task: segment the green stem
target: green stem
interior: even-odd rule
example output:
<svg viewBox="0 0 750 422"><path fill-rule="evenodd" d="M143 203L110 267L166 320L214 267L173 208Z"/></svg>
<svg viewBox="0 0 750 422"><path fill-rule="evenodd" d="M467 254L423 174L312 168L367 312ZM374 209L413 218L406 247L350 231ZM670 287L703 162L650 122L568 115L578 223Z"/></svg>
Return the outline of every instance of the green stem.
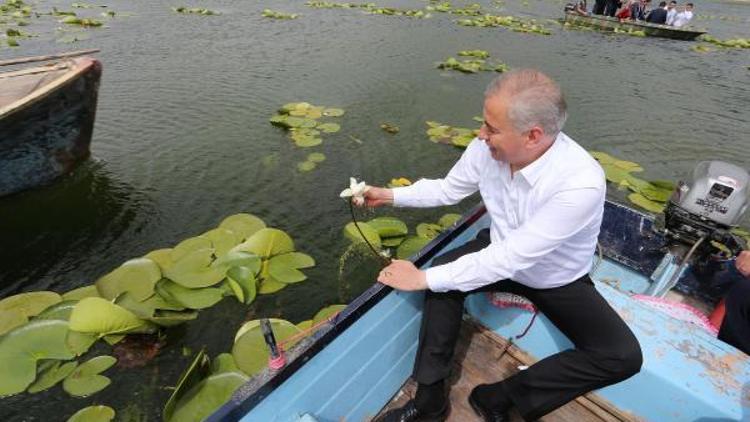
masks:
<svg viewBox="0 0 750 422"><path fill-rule="evenodd" d="M367 244L372 252L383 262L384 266L391 265L391 259L383 256L379 253L369 241L360 228L356 219L354 211L353 201L350 199L347 201L349 206L351 218L357 230L366 244Z"/></svg>

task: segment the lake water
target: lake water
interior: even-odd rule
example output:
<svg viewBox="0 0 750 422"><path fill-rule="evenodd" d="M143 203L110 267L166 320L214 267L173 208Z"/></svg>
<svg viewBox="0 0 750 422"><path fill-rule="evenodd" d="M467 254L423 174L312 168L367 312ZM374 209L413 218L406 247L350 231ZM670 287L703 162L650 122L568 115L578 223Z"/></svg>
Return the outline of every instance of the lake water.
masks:
<svg viewBox="0 0 750 422"><path fill-rule="evenodd" d="M459 27L453 15L434 13L430 19L368 15L357 9L311 9L302 2L212 0L190 2L108 1L109 10L133 15L108 20L105 28L89 29L90 39L73 44L55 43L62 35L54 18L42 16L23 29L40 36L22 41L19 49L0 48L0 58L53 53L72 49L98 48L104 66L91 160L55 185L0 199L0 296L45 289L63 292L92 282L126 260L204 232L232 213L250 212L292 235L299 250L314 256L319 265L305 272L310 279L272 295L262 296L249 307L227 298L186 325L168 331L166 345L146 367L109 370L113 385L88 399L71 399L58 386L45 393L0 399L0 419L7 421L63 419L90 403L111 405L126 420L157 420L174 384L191 359L187 352L206 347L211 356L229 350L241 321L268 315L298 322L309 318L326 305L346 302L367 287L378 270L376 262L364 260L365 265L349 265L345 282L339 278L339 258L348 244L340 230L349 221L348 210L338 196L352 175L380 185L395 177L440 177L460 155L461 150L430 142L425 134L428 119L466 128L478 125L471 117L481 115L482 91L495 74L487 72L469 75L438 70L434 65L461 50L482 49L512 67L538 67L558 80L566 94L571 116L564 131L588 149L602 151L642 164L647 179L684 178L699 160L721 159L747 167L750 162L750 50L736 49L699 53L690 50L696 43L565 29L547 19L561 18L561 1L537 0L481 3L488 12L537 19L554 32L551 36L517 33L504 28ZM297 101L346 109L341 132L325 136L321 147L297 149L283 131L267 122L281 104ZM720 39L750 37L750 2L697 2L695 24ZM475 204L470 199L460 206L437 210L378 210L361 216L392 215L405 220L412 229L419 222L432 222L445 212L461 212ZM295 166L311 152L324 152L328 159L312 172L300 173ZM171 7L184 5L220 11L220 16L186 16L172 12ZM297 20L279 21L260 17L264 8L302 15ZM35 11L71 10L70 2L39 1ZM423 8L429 3L415 0L377 4L406 8ZM400 126L400 132L392 136L379 129L383 121ZM74 9L84 16L97 16L103 9ZM98 345L100 353L110 353L108 346Z"/></svg>

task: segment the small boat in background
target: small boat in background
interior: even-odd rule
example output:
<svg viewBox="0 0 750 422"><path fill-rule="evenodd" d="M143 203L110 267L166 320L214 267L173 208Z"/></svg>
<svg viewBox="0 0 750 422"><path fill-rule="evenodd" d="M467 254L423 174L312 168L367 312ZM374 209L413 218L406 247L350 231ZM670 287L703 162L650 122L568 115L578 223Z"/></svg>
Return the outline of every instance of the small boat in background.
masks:
<svg viewBox="0 0 750 422"><path fill-rule="evenodd" d="M564 20L565 24L588 27L606 31L622 31L631 32L642 31L645 36L658 37L690 41L707 32L705 31L677 28L672 26L648 23L643 21L621 20L613 17L598 15L586 15L586 16L571 12L566 12Z"/></svg>
<svg viewBox="0 0 750 422"><path fill-rule="evenodd" d="M50 183L57 178L70 172L81 162L89 157L96 111L98 91L102 68L101 62L91 57L72 57L92 53L99 50L90 50L81 52L1 61L0 66L15 66L28 63L57 60L43 65L0 72L0 197Z"/></svg>

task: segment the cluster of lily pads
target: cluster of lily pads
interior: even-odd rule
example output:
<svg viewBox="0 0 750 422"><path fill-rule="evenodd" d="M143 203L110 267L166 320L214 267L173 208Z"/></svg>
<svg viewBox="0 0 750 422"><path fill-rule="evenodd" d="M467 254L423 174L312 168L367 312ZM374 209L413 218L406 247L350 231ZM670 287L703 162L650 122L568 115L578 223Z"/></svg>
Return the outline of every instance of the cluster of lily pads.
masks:
<svg viewBox="0 0 750 422"><path fill-rule="evenodd" d="M236 333L231 353L221 353L211 361L205 351L201 350L179 380L173 393L163 409L163 418L165 422L192 420L203 420L229 399L235 390L266 367L268 362L269 352L260 328L260 320L252 320L243 324ZM313 333L314 328L342 310L346 305L332 305L321 310L310 320L303 321L296 325L288 321L280 319L269 319L276 341L286 349L291 348L303 338Z"/></svg>
<svg viewBox="0 0 750 422"><path fill-rule="evenodd" d="M322 106L318 106L305 102L289 103L282 106L275 115L268 119L272 125L281 127L289 131L290 137L298 147L312 147L320 145L323 140L320 136L324 133L334 133L339 131L341 127L338 123L326 122L319 122L319 119L326 117L340 117L344 115L344 110L336 108L327 108Z"/></svg>
<svg viewBox="0 0 750 422"><path fill-rule="evenodd" d="M31 16L32 12L31 6L27 5L21 0L6 0L4 4L0 4L0 24L13 24L20 27L29 25L27 18ZM11 47L19 47L18 39L19 35L15 35L15 31L20 31L12 28L8 28L5 33L3 39L0 39L0 48L4 45Z"/></svg>
<svg viewBox="0 0 750 422"><path fill-rule="evenodd" d="M444 13L448 13L457 15L470 16L478 16L483 14L481 9L481 5L477 3L473 3L463 8L457 8L453 7L451 3L447 1L441 3L427 6L426 8L428 11L432 11Z"/></svg>
<svg viewBox="0 0 750 422"><path fill-rule="evenodd" d="M178 7L173 7L172 10L177 13L184 14L193 14L207 16L215 15L219 15L221 13L205 8L191 8L183 6Z"/></svg>
<svg viewBox="0 0 750 422"><path fill-rule="evenodd" d="M606 153L595 151L590 151L590 153L600 164L604 170L607 180L615 184L621 189L626 189L632 191L628 196L628 200L644 209L656 213L662 212L673 191L675 186L671 181L663 180L654 180L648 181L637 177L632 173L642 172L643 168L639 164L632 162L618 159Z"/></svg>
<svg viewBox="0 0 750 422"><path fill-rule="evenodd" d="M314 153L310 153L307 157L305 161L298 163L297 167L299 171L305 172L310 171L316 168L318 164L322 163L327 158L323 153L315 152Z"/></svg>
<svg viewBox="0 0 750 422"><path fill-rule="evenodd" d="M457 21L458 25L477 27L506 27L516 32L531 33L543 35L550 35L552 32L534 20L526 20L512 16L508 16L485 14L485 15L469 19L461 19Z"/></svg>
<svg viewBox="0 0 750 422"><path fill-rule="evenodd" d="M464 59L458 60L452 57L447 58L445 61L438 63L437 67L441 69L449 69L459 71L465 73L476 73L480 71L487 71L504 72L510 69L508 66L502 62L488 63L486 59L489 57L489 52L482 50L465 50L458 53L459 56L474 57L470 59Z"/></svg>
<svg viewBox="0 0 750 422"><path fill-rule="evenodd" d="M274 293L291 284L303 281L307 277L299 270L316 265L312 257L296 251L293 240L283 231L269 227L258 217L248 214L235 214L224 219L218 227L198 236L184 240L172 248L155 250L142 257L129 260L92 284L75 289L62 295L49 291L23 293L0 299L0 396L42 391L63 380L63 388L73 396L87 396L107 386L110 381L99 374L115 362L112 357L98 357L80 366L72 362L60 363L82 355L100 338L113 345L132 333L154 333L162 327L169 327L197 318L197 310L212 306L226 296L235 296L241 303L250 304L258 294Z"/></svg>
<svg viewBox="0 0 750 422"><path fill-rule="evenodd" d="M396 134L400 131L399 127L391 123L387 122L384 122L380 124L380 128L384 131L390 134Z"/></svg>
<svg viewBox="0 0 750 422"><path fill-rule="evenodd" d="M622 29L624 28L619 28L615 27L613 32L617 34L622 34L639 37L646 37L646 35L645 31L641 30L636 30L632 28Z"/></svg>
<svg viewBox="0 0 750 422"><path fill-rule="evenodd" d="M264 9L262 12L262 16L268 18L283 20L290 20L298 18L300 16L297 14L289 14L281 12L270 10L272 9Z"/></svg>
<svg viewBox="0 0 750 422"><path fill-rule="evenodd" d="M734 48L750 48L750 39L742 38L731 39L723 40L719 39L707 34L701 35L701 41L713 44L721 47Z"/></svg>
<svg viewBox="0 0 750 422"><path fill-rule="evenodd" d="M417 18L429 18L430 14L420 9L402 9L391 7L379 7L374 3L341 3L313 0L309 0L304 4L309 7L325 9L338 8L359 8L365 10L366 13L393 16L403 16Z"/></svg>
<svg viewBox="0 0 750 422"><path fill-rule="evenodd" d="M455 127L432 121L426 121L428 128L426 132L432 142L447 144L462 148L467 147L472 140L479 134L478 130L474 129Z"/></svg>
<svg viewBox="0 0 750 422"><path fill-rule="evenodd" d="M377 217L366 222L348 223L344 228L344 235L355 244L364 243L364 238L375 248L387 251L387 255L393 255L393 250L397 259L408 259L423 248L443 231L450 228L462 217L458 214L445 214L435 223L419 223L415 230L416 234L410 236L408 226L401 220L394 217Z"/></svg>

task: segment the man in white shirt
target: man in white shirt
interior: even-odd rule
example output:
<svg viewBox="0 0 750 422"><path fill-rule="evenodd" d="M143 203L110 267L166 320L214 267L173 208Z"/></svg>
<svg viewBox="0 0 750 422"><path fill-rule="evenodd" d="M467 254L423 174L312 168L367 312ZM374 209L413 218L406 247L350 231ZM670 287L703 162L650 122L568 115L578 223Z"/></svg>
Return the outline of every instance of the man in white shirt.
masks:
<svg viewBox="0 0 750 422"><path fill-rule="evenodd" d="M693 16L693 3L686 3L685 9L681 11L678 11L674 18L672 25L678 28L688 25L691 20Z"/></svg>
<svg viewBox="0 0 750 422"><path fill-rule="evenodd" d="M565 101L557 84L541 72L534 70L517 70L506 73L491 83L485 94L484 121L479 133L444 179L432 180L423 179L408 187L389 189L371 187L365 194L366 206L386 205L424 207L454 204L479 190L491 220L491 228L480 232L476 239L435 259L433 267L422 272L409 261L396 260L379 274L378 281L400 290L426 290L421 333L413 377L418 383L417 395L403 407L385 414L380 420L406 422L444 419L450 411L444 381L449 375L462 318L464 297L471 291L508 291L530 299L576 346L545 359L498 383L476 386L468 400L479 416L489 421L505 421L510 408L515 406L526 420L535 420L585 393L626 379L639 371L642 361L640 346L629 328L599 294L588 276L595 250L603 212L606 184L602 168L584 149L561 131L567 116Z"/></svg>
<svg viewBox="0 0 750 422"><path fill-rule="evenodd" d="M667 10L667 16L665 24L668 25L672 25L674 24L674 20L677 14L677 8L676 10L677 3L673 0L668 3Z"/></svg>

